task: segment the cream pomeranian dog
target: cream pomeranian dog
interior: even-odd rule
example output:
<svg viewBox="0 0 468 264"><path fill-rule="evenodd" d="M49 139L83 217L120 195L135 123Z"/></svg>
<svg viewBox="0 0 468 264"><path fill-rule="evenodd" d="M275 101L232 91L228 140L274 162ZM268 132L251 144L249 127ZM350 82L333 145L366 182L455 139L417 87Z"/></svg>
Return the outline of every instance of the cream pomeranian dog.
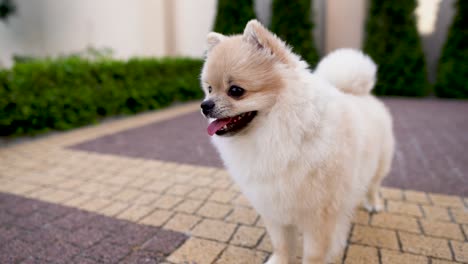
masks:
<svg viewBox="0 0 468 264"><path fill-rule="evenodd" d="M337 50L323 59L314 72L309 71L307 64L282 41L254 19L247 24L242 35L226 36L216 33L209 33L207 39L208 47L206 60L202 71L201 80L206 97L201 106L203 114L210 119L208 131L228 170L247 198L262 217L275 250L267 263L290 263L295 259L294 246L296 230L303 234L303 263L325 263L341 251L345 244L350 226L350 220L356 207L364 200L364 207L371 211L379 211L383 206L379 193L380 183L390 169L394 148L391 116L383 104L370 94L376 78L376 66L370 58L355 50L347 49Z"/></svg>

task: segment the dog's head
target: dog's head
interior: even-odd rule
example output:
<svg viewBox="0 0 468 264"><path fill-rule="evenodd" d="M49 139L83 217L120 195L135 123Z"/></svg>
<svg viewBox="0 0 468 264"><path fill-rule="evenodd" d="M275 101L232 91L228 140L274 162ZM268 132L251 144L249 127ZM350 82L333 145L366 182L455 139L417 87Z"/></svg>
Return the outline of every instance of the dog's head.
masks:
<svg viewBox="0 0 468 264"><path fill-rule="evenodd" d="M267 113L275 103L280 90L284 87L281 75L281 69L295 63L298 59L282 41L255 20L251 20L247 25L242 35L226 36L213 32L208 34L207 38L208 50L201 78L202 86L206 96L201 105L202 113L207 117L213 120L207 129L210 135L229 136L235 135L242 131L248 131L248 127L263 113Z"/></svg>

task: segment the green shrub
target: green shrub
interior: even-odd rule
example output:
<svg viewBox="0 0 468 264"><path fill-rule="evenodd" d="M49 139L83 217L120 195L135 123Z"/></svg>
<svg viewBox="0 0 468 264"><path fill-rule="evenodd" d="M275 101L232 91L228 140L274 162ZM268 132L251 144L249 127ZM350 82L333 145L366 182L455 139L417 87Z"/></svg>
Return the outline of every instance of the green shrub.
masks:
<svg viewBox="0 0 468 264"><path fill-rule="evenodd" d="M242 33L248 21L252 19L256 18L253 0L218 0L217 7L217 12L214 25L213 31L224 34L238 34Z"/></svg>
<svg viewBox="0 0 468 264"><path fill-rule="evenodd" d="M314 45L313 34L313 30L314 26L312 22L311 0L299 0L295 1L287 0L273 0L272 7L272 19L270 28L274 32L282 39L292 46L294 52L300 54L303 59L308 62L311 67L314 67L318 61L319 57Z"/></svg>
<svg viewBox="0 0 468 264"><path fill-rule="evenodd" d="M202 94L198 78L202 63L199 59L132 59L126 62L113 60L90 61L75 56L56 60L36 60L29 62L15 64L11 70L0 71L0 135L4 136L8 135L31 134L51 129L64 130L84 125L98 121L101 117L123 114L129 114L147 110L157 109L178 101L184 101L200 98Z"/></svg>
<svg viewBox="0 0 468 264"><path fill-rule="evenodd" d="M441 97L456 98L468 98L468 25L468 2L459 0L456 3L457 12L454 18L453 24L449 30L448 37L443 49L439 63L437 81L435 87L436 94Z"/></svg>
<svg viewBox="0 0 468 264"><path fill-rule="evenodd" d="M364 44L364 51L374 59L378 65L378 80L374 92L379 95L418 96L423 96L428 94L428 86L426 75L425 61L420 39L417 31L414 10L416 6L416 0L409 0L396 2L391 0L372 0L370 4L370 13L367 20L366 29L366 38Z"/></svg>

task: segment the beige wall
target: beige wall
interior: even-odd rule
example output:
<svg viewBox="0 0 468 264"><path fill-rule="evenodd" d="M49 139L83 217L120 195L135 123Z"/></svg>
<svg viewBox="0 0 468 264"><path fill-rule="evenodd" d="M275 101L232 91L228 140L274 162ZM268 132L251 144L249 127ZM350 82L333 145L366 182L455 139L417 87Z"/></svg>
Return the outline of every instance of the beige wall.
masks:
<svg viewBox="0 0 468 264"><path fill-rule="evenodd" d="M346 47L351 48L362 48L362 43L363 29L365 18L366 0L354 0L350 1L344 0L327 0L325 10L326 15L325 18L325 54L338 48L342 48Z"/></svg>
<svg viewBox="0 0 468 264"><path fill-rule="evenodd" d="M16 54L42 56L54 56L83 50L90 46L98 48L109 47L115 52L115 56L119 58L127 58L133 56L163 56L166 52L164 37L165 32L164 0L78 0L17 0L18 8L18 13L11 17L6 24L0 22L0 63L7 66L11 65L11 55Z"/></svg>

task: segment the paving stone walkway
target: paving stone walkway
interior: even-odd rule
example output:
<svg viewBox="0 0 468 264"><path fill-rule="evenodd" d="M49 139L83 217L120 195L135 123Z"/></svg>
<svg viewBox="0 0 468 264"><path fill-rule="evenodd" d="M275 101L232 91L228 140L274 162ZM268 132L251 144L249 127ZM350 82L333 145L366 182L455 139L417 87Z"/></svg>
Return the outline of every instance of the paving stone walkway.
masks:
<svg viewBox="0 0 468 264"><path fill-rule="evenodd" d="M271 245L262 221L230 179L228 174L211 159L212 155L193 133L184 133L186 129L193 129L190 123L192 113L197 110L198 104L194 103L43 138L39 140L0 148L0 263L263 263L271 253ZM385 212L371 215L361 210L356 211L347 247L333 263L425 263L440 264L468 262L468 200L466 193L442 194L387 187L381 191L385 202ZM128 138L120 136L137 128L152 136L140 148L157 143L173 158L152 153L152 147L144 150L153 157L122 151L86 151L94 140L110 140L126 147ZM455 113L456 123L447 123L444 130L428 120L424 130L433 129L431 136L436 139L440 132L445 132L443 138L456 138L452 146L462 151L466 146L466 135L457 132L466 127L466 119ZM403 114L403 118L396 117L396 126L412 127L411 116L424 120L425 115L412 112L411 104L397 109ZM467 157L458 151L444 166L458 170L462 181L466 181L466 165L459 161ZM438 149L433 147L421 150L420 155L426 156L426 149L440 154L450 150L445 142ZM186 146L188 142L197 146L196 154L175 151ZM454 102L441 102L460 111L466 109L466 103ZM436 116L440 112L434 100L434 112L426 112ZM196 163L200 156L213 163ZM147 128L159 125L164 124L165 130ZM425 160L428 169L436 161ZM427 144L423 141L414 144L424 148ZM168 136L160 133L172 134L174 141L168 141ZM416 157L404 156L408 162ZM442 172L434 170L434 177ZM189 134L195 138L184 139ZM457 166L448 166L451 161Z"/></svg>

